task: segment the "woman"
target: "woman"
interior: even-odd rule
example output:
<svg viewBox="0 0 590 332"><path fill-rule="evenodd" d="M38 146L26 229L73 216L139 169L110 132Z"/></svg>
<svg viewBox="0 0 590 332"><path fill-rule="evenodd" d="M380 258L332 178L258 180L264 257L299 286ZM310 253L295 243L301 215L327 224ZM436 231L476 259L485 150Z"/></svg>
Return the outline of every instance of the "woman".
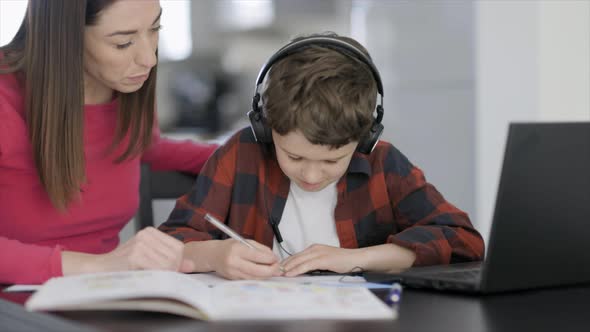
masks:
<svg viewBox="0 0 590 332"><path fill-rule="evenodd" d="M26 16L13 41L0 49L0 283L42 283L50 277L92 272L147 268L192 271L191 263L182 259L183 243L153 228L144 229L120 247L118 236L121 229L133 216L138 206L139 162L148 162L153 169L198 172L215 147L187 142L175 142L160 137L155 120L154 103L159 22L161 11L159 1L93 0L79 1L57 0L30 0Z"/></svg>

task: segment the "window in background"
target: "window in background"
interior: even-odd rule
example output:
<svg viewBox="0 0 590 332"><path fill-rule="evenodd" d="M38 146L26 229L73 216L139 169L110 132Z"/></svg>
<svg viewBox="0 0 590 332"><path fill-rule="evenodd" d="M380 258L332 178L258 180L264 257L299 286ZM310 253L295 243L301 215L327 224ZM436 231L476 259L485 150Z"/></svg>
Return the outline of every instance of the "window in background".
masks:
<svg viewBox="0 0 590 332"><path fill-rule="evenodd" d="M13 38L21 24L27 7L27 0L0 0L0 47L10 42Z"/></svg>
<svg viewBox="0 0 590 332"><path fill-rule="evenodd" d="M250 1L236 0L223 0L216 2L217 10L217 20L221 27L229 29L245 30L268 27L274 21L275 13L274 0L254 0Z"/></svg>
<svg viewBox="0 0 590 332"><path fill-rule="evenodd" d="M176 61L185 59L189 57L192 51L191 26L191 8L189 0L162 0L160 3L163 11L162 14L161 23L163 28L160 33L160 37L158 53L160 60L167 61Z"/></svg>

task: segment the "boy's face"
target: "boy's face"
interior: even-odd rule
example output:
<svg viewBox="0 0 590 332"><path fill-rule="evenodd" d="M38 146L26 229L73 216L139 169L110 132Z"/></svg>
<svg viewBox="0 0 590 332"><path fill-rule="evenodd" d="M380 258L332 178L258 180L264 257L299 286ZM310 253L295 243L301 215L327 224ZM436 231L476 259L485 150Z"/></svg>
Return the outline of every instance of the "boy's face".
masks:
<svg viewBox="0 0 590 332"><path fill-rule="evenodd" d="M328 185L338 180L343 176L347 169L358 144L358 142L352 142L337 149L332 149L330 146L311 144L300 131L296 130L282 136L273 130L272 134L279 166L288 178L302 189L311 192L320 191Z"/></svg>

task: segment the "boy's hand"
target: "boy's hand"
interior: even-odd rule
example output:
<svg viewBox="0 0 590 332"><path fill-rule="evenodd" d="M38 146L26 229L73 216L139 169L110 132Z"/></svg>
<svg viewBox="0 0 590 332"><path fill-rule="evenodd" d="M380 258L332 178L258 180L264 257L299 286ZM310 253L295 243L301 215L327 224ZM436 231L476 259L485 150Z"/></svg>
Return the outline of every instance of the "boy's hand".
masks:
<svg viewBox="0 0 590 332"><path fill-rule="evenodd" d="M281 276L278 259L271 249L255 241L248 240L256 249L249 248L242 243L233 239L228 239L219 242L219 246L212 258L211 256L210 264L214 271L228 279L266 279L275 276Z"/></svg>
<svg viewBox="0 0 590 332"><path fill-rule="evenodd" d="M285 270L284 276L291 277L296 276L314 270L328 270L340 273L345 273L350 272L355 268L361 267L362 260L358 249L349 249L317 244L313 244L301 252L290 257L281 263Z"/></svg>

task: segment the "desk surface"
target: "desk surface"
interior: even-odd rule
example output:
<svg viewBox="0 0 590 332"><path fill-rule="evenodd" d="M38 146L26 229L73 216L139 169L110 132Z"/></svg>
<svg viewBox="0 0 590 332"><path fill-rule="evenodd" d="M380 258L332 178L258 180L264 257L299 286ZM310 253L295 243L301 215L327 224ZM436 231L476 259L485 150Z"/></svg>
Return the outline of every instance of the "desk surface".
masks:
<svg viewBox="0 0 590 332"><path fill-rule="evenodd" d="M60 317L105 331L128 331L132 330L151 331L214 331L218 332L231 331L337 331L341 332L408 331L533 331L585 330L590 327L590 314L588 310L587 302L590 297L590 286L539 290L497 295L479 296L452 294L405 289L397 321L288 321L266 322L204 322L163 314L132 312L73 312L58 315ZM23 301L25 295L10 295L0 292L0 297L17 302ZM384 295L383 291L379 290L375 292L379 296Z"/></svg>

